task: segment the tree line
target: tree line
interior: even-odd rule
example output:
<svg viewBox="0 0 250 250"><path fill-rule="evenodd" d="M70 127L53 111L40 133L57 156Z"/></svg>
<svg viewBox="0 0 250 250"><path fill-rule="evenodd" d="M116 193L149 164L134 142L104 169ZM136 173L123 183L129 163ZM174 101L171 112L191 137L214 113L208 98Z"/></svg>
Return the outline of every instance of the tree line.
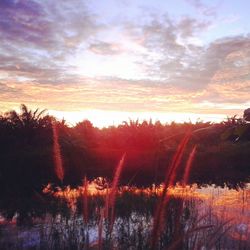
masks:
<svg viewBox="0 0 250 250"><path fill-rule="evenodd" d="M149 185L162 182L163 173L168 166L180 141L189 129L192 134L189 144L189 149L197 144L197 154L194 161L189 182L206 183L214 182L221 184L235 185L236 182L245 182L249 176L249 168L250 156L249 152L250 138L249 110L245 111L242 118L232 117L218 123L198 121L194 123L190 122L163 124L159 121L152 122L152 120L140 122L136 120L125 121L121 125L104 128L96 128L88 119L78 123L73 127L69 127L65 120L58 121L55 117L47 115L45 110L31 110L23 103L19 112L13 110L0 115L0 195L27 195L41 191L44 186L51 182L57 185L80 185L85 175L89 179L101 176L112 179L114 169L121 156L126 152L126 160L121 180L123 184ZM55 169L53 146L53 126L57 127L60 148L64 172L63 183L58 179ZM183 169L189 153L188 149L182 161Z"/></svg>

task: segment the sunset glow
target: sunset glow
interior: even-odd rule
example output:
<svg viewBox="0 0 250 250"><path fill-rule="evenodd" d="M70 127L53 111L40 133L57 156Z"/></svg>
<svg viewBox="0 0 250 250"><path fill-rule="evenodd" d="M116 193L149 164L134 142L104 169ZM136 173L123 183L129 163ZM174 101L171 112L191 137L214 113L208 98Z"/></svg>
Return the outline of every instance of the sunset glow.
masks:
<svg viewBox="0 0 250 250"><path fill-rule="evenodd" d="M128 122L130 120L139 120L139 122L143 122L144 120L148 121L152 120L152 122L159 121L163 123L180 122L180 123L185 122L193 122L193 123L201 121L206 121L219 122L227 118L222 114L204 114L184 113L180 113L148 112L129 112L109 111L97 110L75 111L70 111L66 112L64 111L60 111L50 110L48 113L54 116L59 120L65 119L68 125L72 126L82 121L87 119L91 121L93 125L99 127L99 128L111 126L116 126L124 122Z"/></svg>
<svg viewBox="0 0 250 250"><path fill-rule="evenodd" d="M120 123L130 118L142 120L150 118L164 122L179 121L195 121L199 118L203 120L220 121L228 116L242 115L243 110L250 106L250 69L250 55L249 20L247 10L250 6L247 1L216 1L180 0L176 4L163 1L123 1L119 2L110 0L104 2L96 1L87 2L80 0L66 1L60 4L52 4L48 1L18 1L0 1L0 108L2 112L19 107L20 103L25 103L28 107L46 109L60 119L64 117L69 124L74 124L82 119L89 119L97 126L102 127Z"/></svg>

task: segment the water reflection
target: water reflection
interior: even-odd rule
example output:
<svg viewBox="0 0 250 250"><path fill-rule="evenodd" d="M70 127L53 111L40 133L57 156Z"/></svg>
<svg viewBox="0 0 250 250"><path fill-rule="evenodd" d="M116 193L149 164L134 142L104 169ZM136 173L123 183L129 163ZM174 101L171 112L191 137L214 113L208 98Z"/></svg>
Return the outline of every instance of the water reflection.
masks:
<svg viewBox="0 0 250 250"><path fill-rule="evenodd" d="M249 232L250 226L250 185L248 184L245 189L238 191L233 189L223 188L210 188L212 187L200 191L206 192L209 198L205 204L205 206L212 210L214 215L217 220L224 222L231 222L232 230L229 230L228 234L231 238L242 241L249 241L250 237L250 230Z"/></svg>
<svg viewBox="0 0 250 250"><path fill-rule="evenodd" d="M102 248L107 249L130 249L150 249L150 240L155 209L159 197L164 189L161 185L148 188L140 188L124 186L117 190L115 210L115 218L112 231L109 230L111 222L102 216L107 192L111 188L102 177L77 188L66 187L62 188L54 187L50 184L43 189L44 195L33 197L32 201L14 204L20 206L25 204L24 208L14 209L9 202L7 207L1 202L1 231L0 247L4 249L27 249L32 246L38 249L89 249L100 244L100 221L103 220L102 229ZM156 249L163 249L178 243L178 249L194 249L198 247L215 247L219 249L246 249L250 247L250 185L238 190L211 186L200 188L196 185L186 186L177 185L168 189L167 195L171 198L166 211L165 221L161 222L164 227ZM84 218L84 205L86 201L86 188L87 190L87 201L88 219Z"/></svg>

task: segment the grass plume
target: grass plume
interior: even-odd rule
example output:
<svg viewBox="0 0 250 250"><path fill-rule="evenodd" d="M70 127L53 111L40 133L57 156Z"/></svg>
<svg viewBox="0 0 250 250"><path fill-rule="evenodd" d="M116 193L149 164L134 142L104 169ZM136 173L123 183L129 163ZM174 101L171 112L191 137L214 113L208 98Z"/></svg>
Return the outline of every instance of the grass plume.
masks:
<svg viewBox="0 0 250 250"><path fill-rule="evenodd" d="M53 139L53 154L55 167L55 171L56 175L61 182L63 181L64 176L64 172L62 160L61 152L58 135L58 130L57 126L55 122L52 123Z"/></svg>
<svg viewBox="0 0 250 250"><path fill-rule="evenodd" d="M84 177L83 186L83 216L85 224L89 223L88 222L88 182L86 176Z"/></svg>
<svg viewBox="0 0 250 250"><path fill-rule="evenodd" d="M125 156L126 158L126 153L124 153L119 162L116 168L110 192L107 191L107 193L105 205L105 214L106 218L108 218L110 225L109 231L112 232L114 220L114 216L115 204L116 197L119 181L123 166L124 166Z"/></svg>
<svg viewBox="0 0 250 250"><path fill-rule="evenodd" d="M163 228L163 224L160 222L164 220L164 215L165 209L169 200L169 196L167 196L167 193L168 187L173 185L175 180L177 169L180 164L182 158L187 144L189 140L191 135L190 131L188 131L186 135L184 137L179 145L171 163L169 168L167 169L163 189L163 191L157 206L156 213L154 217L154 218L151 243L151 249L155 249L160 234Z"/></svg>
<svg viewBox="0 0 250 250"><path fill-rule="evenodd" d="M185 169L183 179L183 185L186 185L188 181L190 174L190 172L194 158L197 150L197 146L195 145L192 150L190 154L189 155L186 166L185 165Z"/></svg>

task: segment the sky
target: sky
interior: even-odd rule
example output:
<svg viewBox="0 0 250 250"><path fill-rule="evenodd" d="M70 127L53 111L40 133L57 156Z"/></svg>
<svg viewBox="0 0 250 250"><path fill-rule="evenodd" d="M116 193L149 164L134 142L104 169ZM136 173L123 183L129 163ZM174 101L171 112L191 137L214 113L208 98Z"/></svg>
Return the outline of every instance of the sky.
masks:
<svg viewBox="0 0 250 250"><path fill-rule="evenodd" d="M18 110L22 102L32 109L47 109L49 114L54 115L60 119L64 118L72 125L84 119L90 119L96 127L115 125L129 118L161 120L162 122L207 120L216 121L235 115L242 116L243 110L250 107L250 21L249 17L250 1L240 0L167 0L94 0L90 1L78 0L51 1L47 0L0 0L0 111L4 112L13 109Z"/></svg>

